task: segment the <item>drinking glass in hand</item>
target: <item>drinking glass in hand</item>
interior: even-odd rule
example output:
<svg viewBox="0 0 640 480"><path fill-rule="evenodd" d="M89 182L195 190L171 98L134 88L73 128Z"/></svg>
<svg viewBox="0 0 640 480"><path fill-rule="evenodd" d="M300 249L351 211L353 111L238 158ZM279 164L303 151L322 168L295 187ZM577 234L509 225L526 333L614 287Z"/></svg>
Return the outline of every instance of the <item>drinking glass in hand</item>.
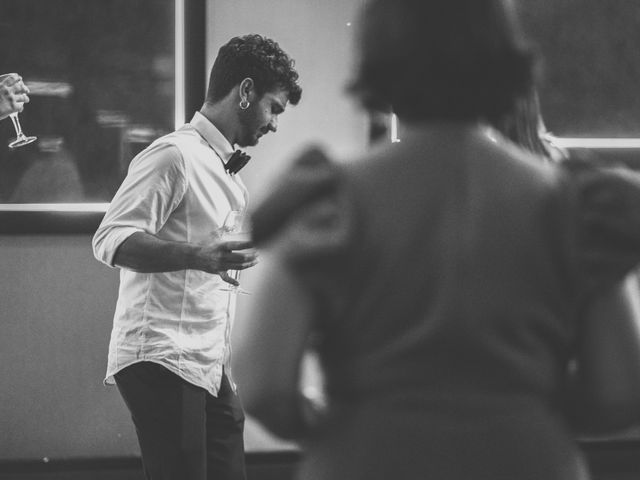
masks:
<svg viewBox="0 0 640 480"><path fill-rule="evenodd" d="M241 211L233 210L228 213L228 214L220 231L220 238L224 241L232 241L245 242L250 240L250 233L246 228L244 215ZM220 290L236 293L247 294L251 293L238 286L229 284L225 284ZM240 271L236 270L231 270L227 273L235 280L238 281L240 276Z"/></svg>
<svg viewBox="0 0 640 480"><path fill-rule="evenodd" d="M29 144L38 139L34 136L29 136L25 135L23 131L18 117L18 113L14 112L9 115L13 124L16 134L16 138L14 139L8 144L9 148L15 148ZM18 76L14 72L9 74L0 75L0 79L10 76Z"/></svg>

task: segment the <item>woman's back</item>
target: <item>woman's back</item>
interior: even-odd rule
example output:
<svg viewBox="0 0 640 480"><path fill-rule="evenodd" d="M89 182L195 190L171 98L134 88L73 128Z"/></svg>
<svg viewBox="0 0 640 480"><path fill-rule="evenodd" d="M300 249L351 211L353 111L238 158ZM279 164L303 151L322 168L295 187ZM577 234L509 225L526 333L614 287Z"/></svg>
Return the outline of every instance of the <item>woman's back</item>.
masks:
<svg viewBox="0 0 640 480"><path fill-rule="evenodd" d="M516 472L528 471L531 479L578 479L583 473L582 462L557 410L573 336L572 317L572 288L563 251L559 174L522 153L496 146L479 127L445 125L411 130L401 143L385 148L364 161L345 165L343 187L354 206L352 240L362 239L347 271L358 272L340 280L328 270L325 282L340 282L341 307L335 315L322 318L318 327L325 341L320 346L335 416L325 436L320 436L307 465L324 465L320 478L389 478L403 464L403 478L464 479L524 478ZM366 466L356 460L353 450L366 452ZM459 462L450 462L456 456L465 457Z"/></svg>
<svg viewBox="0 0 640 480"><path fill-rule="evenodd" d="M423 376L433 367L429 385L450 385L450 377L438 378L449 368L469 369L478 383L484 374L466 360L475 356L474 362L488 362L493 371L500 362L499 376L508 384L520 378L521 391L547 394L555 385L555 360L543 355L565 350L562 344L571 340L570 314L571 302L566 259L562 257L563 235L558 190L561 182L556 172L537 164L537 159L498 147L478 128L448 127L450 131L416 135L365 161L346 166L345 190L355 205L356 237L363 239L353 260L353 275L344 280L345 306L340 318L327 327L337 331L337 342L353 342L344 349L345 354L363 363L358 378L375 371L370 383L378 385L391 360L410 362L448 358L452 363L437 366L421 365ZM389 372L395 382L400 381L403 371ZM547 378L522 378L523 373ZM452 342L461 354L451 352Z"/></svg>

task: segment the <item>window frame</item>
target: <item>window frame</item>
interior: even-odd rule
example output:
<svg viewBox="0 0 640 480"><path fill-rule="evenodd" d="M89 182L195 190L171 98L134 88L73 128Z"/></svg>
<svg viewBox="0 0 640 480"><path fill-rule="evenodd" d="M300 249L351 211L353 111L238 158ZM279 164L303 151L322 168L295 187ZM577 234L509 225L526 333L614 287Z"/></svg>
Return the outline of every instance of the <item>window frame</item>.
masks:
<svg viewBox="0 0 640 480"><path fill-rule="evenodd" d="M175 0L175 117L174 121L176 128L189 119L193 112L200 109L206 87L206 0ZM0 234L91 234L96 230L106 211L109 203L0 203Z"/></svg>

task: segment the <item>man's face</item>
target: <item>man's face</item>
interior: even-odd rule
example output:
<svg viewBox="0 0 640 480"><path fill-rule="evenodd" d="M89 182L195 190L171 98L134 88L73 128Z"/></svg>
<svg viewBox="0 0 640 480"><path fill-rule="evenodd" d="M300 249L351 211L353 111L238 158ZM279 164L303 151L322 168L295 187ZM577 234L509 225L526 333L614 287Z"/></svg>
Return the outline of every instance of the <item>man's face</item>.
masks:
<svg viewBox="0 0 640 480"><path fill-rule="evenodd" d="M288 102L288 92L281 89L277 89L273 91L267 92L260 98L251 102L249 108L240 112L240 131L238 137L237 143L240 147L255 146L259 141L260 137L271 131L275 133L277 129L278 115L284 112Z"/></svg>

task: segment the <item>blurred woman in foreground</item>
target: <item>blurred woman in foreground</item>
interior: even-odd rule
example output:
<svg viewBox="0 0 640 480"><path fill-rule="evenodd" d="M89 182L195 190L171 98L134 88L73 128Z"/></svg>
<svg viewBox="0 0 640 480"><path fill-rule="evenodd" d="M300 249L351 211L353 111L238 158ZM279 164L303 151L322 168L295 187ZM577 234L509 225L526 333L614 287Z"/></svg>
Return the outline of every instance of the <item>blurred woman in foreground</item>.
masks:
<svg viewBox="0 0 640 480"><path fill-rule="evenodd" d="M372 0L363 11L359 41L360 60L353 89L366 108L392 107L405 129L400 143L378 145L362 157L336 165L315 148L306 153L254 215L254 239L262 248L263 284L258 287L247 323L238 326L237 373L247 411L278 435L301 441L304 449L300 479L556 480L588 479L588 472L569 423L603 429L618 428L640 419L640 328L637 322L638 301L626 275L640 259L637 251L618 252L615 238L590 236L582 220L590 216L589 190L561 169L543 165L537 157L493 139L485 120L507 114L532 86L532 58L520 40L510 11L501 0ZM300 360L313 338L325 371L328 408L321 417L315 416L299 393Z"/></svg>

